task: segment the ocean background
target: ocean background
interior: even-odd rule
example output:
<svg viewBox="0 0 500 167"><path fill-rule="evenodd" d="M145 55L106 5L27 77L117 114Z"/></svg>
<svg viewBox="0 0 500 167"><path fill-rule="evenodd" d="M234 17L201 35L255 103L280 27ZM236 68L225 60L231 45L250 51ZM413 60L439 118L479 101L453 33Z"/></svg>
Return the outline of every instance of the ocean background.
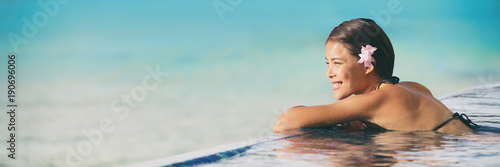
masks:
<svg viewBox="0 0 500 167"><path fill-rule="evenodd" d="M0 118L0 166L118 166L148 161L256 137L272 134L272 125L276 117L290 107L297 105L317 105L335 102L328 78L324 59L325 39L333 28L344 21L360 17L373 19L379 23L391 39L396 55L394 74L404 81L416 81L428 87L436 97L473 87L478 87L497 83L500 79L500 1L414 1L410 0L354 1L245 0L235 1L215 0L195 1L72 1L29 1L0 1L0 64L1 78L0 103L3 109ZM7 105L7 54L16 54L17 74L16 160L7 157L8 124ZM102 120L112 121L113 131L102 134L102 140L86 148L91 141L82 131L98 131ZM157 86L137 94L142 87L144 78L150 75L147 69L158 70L169 75L158 82L151 78L150 83ZM19 43L17 52L8 34L12 33L23 37L24 30L26 43ZM134 94L142 98L128 105L120 99ZM128 108L128 116L116 111L113 106ZM25 31L25 26L36 22L35 31ZM47 8L39 4L48 2L55 4ZM75 150L80 158L76 158L69 150Z"/></svg>

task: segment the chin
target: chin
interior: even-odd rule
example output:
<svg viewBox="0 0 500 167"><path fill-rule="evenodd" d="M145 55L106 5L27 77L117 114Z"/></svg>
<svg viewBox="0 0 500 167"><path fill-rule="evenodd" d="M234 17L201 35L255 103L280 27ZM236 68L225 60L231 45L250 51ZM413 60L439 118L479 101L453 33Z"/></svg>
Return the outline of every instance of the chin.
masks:
<svg viewBox="0 0 500 167"><path fill-rule="evenodd" d="M349 97L343 94L338 93L334 93L334 95L335 99L339 100L346 99L344 98Z"/></svg>

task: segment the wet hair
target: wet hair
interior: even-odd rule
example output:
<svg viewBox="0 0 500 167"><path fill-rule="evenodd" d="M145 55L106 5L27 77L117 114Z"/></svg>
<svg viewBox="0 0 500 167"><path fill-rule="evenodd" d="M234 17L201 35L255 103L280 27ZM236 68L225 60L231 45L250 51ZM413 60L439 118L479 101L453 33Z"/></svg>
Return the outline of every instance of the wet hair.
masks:
<svg viewBox="0 0 500 167"><path fill-rule="evenodd" d="M394 65L394 57L395 59L393 48L389 38L379 25L376 24L373 20L364 18L359 18L345 21L333 29L327 39L326 43L330 41L343 43L349 51L351 55L359 58L358 54L360 54L362 46L370 45L377 48L377 49L372 56L375 60L375 63L373 63L376 73L383 79L389 79L392 77Z"/></svg>

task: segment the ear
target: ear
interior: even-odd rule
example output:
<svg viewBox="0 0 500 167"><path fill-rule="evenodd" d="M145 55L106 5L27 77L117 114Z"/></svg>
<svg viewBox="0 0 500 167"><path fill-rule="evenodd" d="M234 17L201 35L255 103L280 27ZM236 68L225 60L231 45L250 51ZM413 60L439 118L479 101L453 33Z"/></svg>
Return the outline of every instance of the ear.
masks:
<svg viewBox="0 0 500 167"><path fill-rule="evenodd" d="M370 74L368 73L374 72L375 67L374 69L375 64L373 62L371 67L365 67L365 74Z"/></svg>

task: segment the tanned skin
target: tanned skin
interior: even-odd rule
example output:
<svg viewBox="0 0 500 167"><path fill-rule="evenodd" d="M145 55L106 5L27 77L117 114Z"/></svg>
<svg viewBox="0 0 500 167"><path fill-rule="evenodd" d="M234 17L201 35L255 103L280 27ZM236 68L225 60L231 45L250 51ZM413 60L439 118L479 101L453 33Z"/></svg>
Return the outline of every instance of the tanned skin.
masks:
<svg viewBox="0 0 500 167"><path fill-rule="evenodd" d="M299 128L335 126L340 123L352 124L364 128L360 121L366 121L380 126L386 129L393 130L415 131L416 130L431 130L448 119L452 117L453 113L447 107L434 97L426 87L416 82L401 82L397 84L385 83L381 84L382 79L375 71L373 66L369 67L365 67L363 63L358 64L359 56L355 56L351 55L343 43L328 41L326 47L326 52L325 56L328 65L327 72L327 76L333 85L334 97L340 101L331 104L314 106L296 106L291 108L276 119L274 126L274 132L281 132ZM471 132L473 131L459 120L453 120L438 130L438 132L456 134L466 132Z"/></svg>

